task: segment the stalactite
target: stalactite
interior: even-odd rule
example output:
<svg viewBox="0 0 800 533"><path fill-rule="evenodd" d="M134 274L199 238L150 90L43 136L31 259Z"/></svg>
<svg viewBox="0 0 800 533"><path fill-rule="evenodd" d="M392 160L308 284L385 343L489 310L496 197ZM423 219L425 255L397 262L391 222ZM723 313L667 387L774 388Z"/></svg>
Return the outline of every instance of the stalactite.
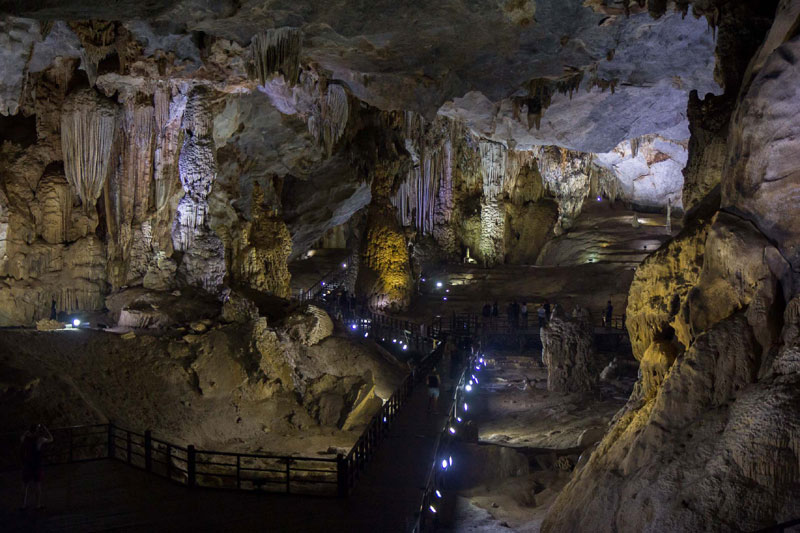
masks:
<svg viewBox="0 0 800 533"><path fill-rule="evenodd" d="M634 158L637 157L641 139L639 138L632 138L630 141L632 155Z"/></svg>
<svg viewBox="0 0 800 533"><path fill-rule="evenodd" d="M96 80L98 64L114 50L116 39L116 26L113 22L94 20L70 22L70 27L80 40L82 47L81 58L84 69L91 85L94 86Z"/></svg>
<svg viewBox="0 0 800 533"><path fill-rule="evenodd" d="M284 27L275 29L270 29L254 35L251 41L250 48L254 63L254 71L261 85L265 85L268 79L272 74L281 73L288 82L293 85L297 82L299 74L299 64L302 45L302 32L297 28Z"/></svg>
<svg viewBox="0 0 800 533"><path fill-rule="evenodd" d="M349 118L349 106L347 94L343 86L336 84L328 85L326 95L322 103L321 114L319 121L320 127L316 139L321 140L327 154L330 156L334 145L340 139L344 132Z"/></svg>
<svg viewBox="0 0 800 533"><path fill-rule="evenodd" d="M481 160L483 183L483 191L484 197L488 200L493 200L503 191L507 162L507 149L502 144L486 141L481 141L479 147Z"/></svg>
<svg viewBox="0 0 800 533"><path fill-rule="evenodd" d="M116 107L90 89L79 93L65 103L61 119L61 138L66 178L79 196L86 212L93 208L100 195L109 172L110 161L115 134L116 114Z"/></svg>

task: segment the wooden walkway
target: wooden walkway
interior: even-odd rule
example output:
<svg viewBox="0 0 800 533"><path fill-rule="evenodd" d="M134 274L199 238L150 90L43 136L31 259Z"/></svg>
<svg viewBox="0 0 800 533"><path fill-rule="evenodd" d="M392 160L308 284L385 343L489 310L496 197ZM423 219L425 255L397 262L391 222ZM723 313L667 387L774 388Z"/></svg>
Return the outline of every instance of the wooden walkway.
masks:
<svg viewBox="0 0 800 533"><path fill-rule="evenodd" d="M21 495L20 471L0 473L0 532L97 531L168 531L351 532L405 532L413 520L420 501L427 474L433 460L434 444L450 405L449 387L446 377L437 414L427 414L427 388L417 384L409 402L399 415L390 435L381 445L348 499L341 499L189 489L111 460L49 467L45 473L44 494L45 510L20 511ZM440 368L440 375L445 376L444 363Z"/></svg>

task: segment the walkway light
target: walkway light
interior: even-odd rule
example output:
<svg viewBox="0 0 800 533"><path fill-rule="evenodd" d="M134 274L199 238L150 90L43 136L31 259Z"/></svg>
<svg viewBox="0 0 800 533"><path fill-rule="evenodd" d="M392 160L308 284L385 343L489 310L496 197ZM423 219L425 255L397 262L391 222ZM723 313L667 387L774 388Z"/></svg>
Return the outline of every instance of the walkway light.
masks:
<svg viewBox="0 0 800 533"><path fill-rule="evenodd" d="M351 325L351 328L354 330L356 330L358 326L357 327L357 323L356 325L355 323Z"/></svg>
<svg viewBox="0 0 800 533"><path fill-rule="evenodd" d="M449 427L449 432L454 435L456 432L455 428L453 427Z"/></svg>
<svg viewBox="0 0 800 533"><path fill-rule="evenodd" d="M368 337L368 332L365 332L364 336L365 338Z"/></svg>
<svg viewBox="0 0 800 533"><path fill-rule="evenodd" d="M453 462L452 456L450 456L449 459L449 466L452 466Z"/></svg>
<svg viewBox="0 0 800 533"><path fill-rule="evenodd" d="M472 387L471 384L467 384L465 387L465 390L468 392L472 391Z"/></svg>
<svg viewBox="0 0 800 533"><path fill-rule="evenodd" d="M444 300L442 301L447 301L448 300L446 296L442 298Z"/></svg>
<svg viewBox="0 0 800 533"><path fill-rule="evenodd" d="M447 459L443 459L442 462L442 469L445 470L446 470L448 466L448 462Z"/></svg>
<svg viewBox="0 0 800 533"><path fill-rule="evenodd" d="M385 415L383 418L383 422L387 422L387 418Z"/></svg>
<svg viewBox="0 0 800 533"><path fill-rule="evenodd" d="M78 318L75 318L72 322L73 326L77 328L78 327L80 326L81 322Z"/></svg>
<svg viewBox="0 0 800 533"><path fill-rule="evenodd" d="M465 402L463 405L463 409L464 411L468 411L468 404Z"/></svg>
<svg viewBox="0 0 800 533"><path fill-rule="evenodd" d="M436 287L439 288L440 288L444 285L443 284L441 281L437 281L436 283Z"/></svg>
<svg viewBox="0 0 800 533"><path fill-rule="evenodd" d="M437 497L438 498L442 498L442 496L441 492L437 489L436 491L435 489L435 493Z"/></svg>
<svg viewBox="0 0 800 533"><path fill-rule="evenodd" d="M462 418L460 417L456 417L457 422L460 422L458 423L462 422Z"/></svg>
<svg viewBox="0 0 800 533"><path fill-rule="evenodd" d="M430 511L435 514L437 513L436 508L432 505L430 505L429 508Z"/></svg>
<svg viewBox="0 0 800 533"><path fill-rule="evenodd" d="M395 339L392 340L393 343L397 343L397 340Z"/></svg>
<svg viewBox="0 0 800 533"><path fill-rule="evenodd" d="M408 349L408 346L407 345L403 345L402 349L404 350L404 351Z"/></svg>
<svg viewBox="0 0 800 533"><path fill-rule="evenodd" d="M348 263L342 263L342 268L345 269L346 269L348 265L346 264Z"/></svg>

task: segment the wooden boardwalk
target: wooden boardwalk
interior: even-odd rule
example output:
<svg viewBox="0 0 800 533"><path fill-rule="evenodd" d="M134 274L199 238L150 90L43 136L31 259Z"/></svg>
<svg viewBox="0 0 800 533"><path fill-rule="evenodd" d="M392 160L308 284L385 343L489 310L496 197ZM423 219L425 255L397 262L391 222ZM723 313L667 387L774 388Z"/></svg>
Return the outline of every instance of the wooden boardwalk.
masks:
<svg viewBox="0 0 800 533"><path fill-rule="evenodd" d="M381 445L348 499L340 499L219 491L208 489L189 489L111 460L49 467L45 472L44 495L45 510L20 512L21 494L20 471L0 473L0 532L97 531L160 531L359 532L406 532L419 505L426 477L433 460L434 444L451 404L446 378L437 414L426 414L427 390L423 385L416 385L409 402L399 415L389 437Z"/></svg>

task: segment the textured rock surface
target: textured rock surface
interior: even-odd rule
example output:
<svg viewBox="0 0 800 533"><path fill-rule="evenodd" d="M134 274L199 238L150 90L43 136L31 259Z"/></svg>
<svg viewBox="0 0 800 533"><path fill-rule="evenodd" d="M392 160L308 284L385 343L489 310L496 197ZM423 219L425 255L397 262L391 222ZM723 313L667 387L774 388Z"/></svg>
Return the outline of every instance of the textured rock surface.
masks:
<svg viewBox="0 0 800 533"><path fill-rule="evenodd" d="M800 108L800 70L797 65L797 58L800 54L800 38L795 37L777 48L769 55L751 83L733 118L724 173L726 177L722 186L723 205L735 208L754 221L764 234L776 242L797 271L800 266L800 239L797 229L799 223L797 206L800 199L800 172L795 155L797 151L800 126L794 118Z"/></svg>
<svg viewBox="0 0 800 533"><path fill-rule="evenodd" d="M600 368L595 368L594 331L590 315L577 307L573 316L566 316L559 312L554 313L546 326L541 329L542 348L542 359L548 371L547 384L548 391L561 392L573 392L590 391L596 384Z"/></svg>
<svg viewBox="0 0 800 533"><path fill-rule="evenodd" d="M401 366L375 351L373 344L356 343L344 338L328 338L310 348L294 340L281 329L271 329L263 320L214 328L176 340L142 334L127 340L117 335L90 331L26 332L7 332L0 336L2 376L0 419L9 427L17 427L23 418L50 420L55 427L111 419L122 426L139 430L151 428L163 438L204 446L241 450L294 451L307 448L310 453L326 450L331 444L348 446L354 433L331 432L347 423L356 431L382 403L376 398L394 389L405 374ZM307 445L294 440L302 429Z"/></svg>

